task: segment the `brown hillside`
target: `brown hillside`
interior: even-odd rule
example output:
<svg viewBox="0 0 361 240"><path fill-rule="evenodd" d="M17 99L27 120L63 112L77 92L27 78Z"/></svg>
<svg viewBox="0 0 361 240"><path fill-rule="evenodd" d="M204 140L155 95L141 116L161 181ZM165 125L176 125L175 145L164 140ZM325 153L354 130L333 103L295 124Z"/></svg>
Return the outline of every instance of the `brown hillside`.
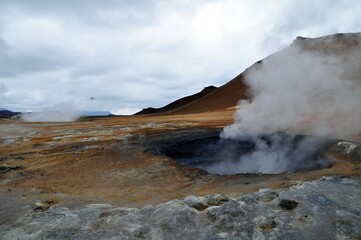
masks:
<svg viewBox="0 0 361 240"><path fill-rule="evenodd" d="M196 113L201 112L212 111L220 109L225 109L236 106L238 101L241 99L247 99L247 87L243 81L243 74L241 74L236 77L227 83L211 93L197 100L179 108L171 112L173 114L179 114Z"/></svg>
<svg viewBox="0 0 361 240"><path fill-rule="evenodd" d="M159 108L151 108L153 107L146 108L135 114L133 115L139 115L152 114L163 113L161 114L168 113L169 113L178 109L207 95L211 93L216 90L217 90L217 87L213 86L207 86L209 87L205 87L202 91L192 95L184 97L173 102L163 107Z"/></svg>

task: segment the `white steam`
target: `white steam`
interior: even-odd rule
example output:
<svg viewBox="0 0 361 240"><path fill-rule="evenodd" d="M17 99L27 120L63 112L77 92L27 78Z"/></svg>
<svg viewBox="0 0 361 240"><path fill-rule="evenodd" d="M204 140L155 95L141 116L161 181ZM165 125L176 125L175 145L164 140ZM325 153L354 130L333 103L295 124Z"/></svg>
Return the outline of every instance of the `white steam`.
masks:
<svg viewBox="0 0 361 240"><path fill-rule="evenodd" d="M31 122L68 122L77 120L80 116L80 113L75 108L70 105L63 104L59 104L52 107L44 108L41 112L29 113L23 114L22 118L24 121Z"/></svg>
<svg viewBox="0 0 361 240"><path fill-rule="evenodd" d="M252 99L250 104L241 106L236 112L234 124L225 128L222 136L226 138L236 138L244 134L250 134L271 133L284 131L322 136L347 137L354 134L358 134L361 130L361 43L348 50L339 51L333 54L327 54L322 51L310 51L302 48L300 44L295 43L286 49L263 60L261 64L257 64L246 71L245 79L251 91ZM323 41L322 40L299 40L302 41Z"/></svg>
<svg viewBox="0 0 361 240"><path fill-rule="evenodd" d="M224 128L221 137L225 139L239 139L245 136L258 136L262 134L275 134L282 132L293 134L303 134L321 137L344 138L351 138L361 132L361 34L352 34L352 42L346 39L348 35L339 35L332 36L316 39L297 39L292 45L280 52L271 56L249 68L245 73L245 80L250 89L251 99L249 104L240 104L235 116L235 123ZM289 143L283 142L282 144L260 145L259 141L255 140L255 151L251 154L239 157L237 161L223 161L212 166L211 172L227 174L238 172L258 172L277 173L293 168L292 164L301 164L293 158L304 153L313 152L322 146L311 140L309 136L304 141L315 143L310 145L305 142L300 142L296 149L296 154L289 154ZM304 160L308 162L309 158L306 153Z"/></svg>
<svg viewBox="0 0 361 240"><path fill-rule="evenodd" d="M253 143L247 151L239 151L241 146L237 146L237 150L230 151L232 147L228 146L233 144L228 142L226 147L223 147L222 150L217 153L216 159L221 159L223 160L212 163L201 167L211 173L226 175L244 172L257 173L255 172L271 173L293 172L311 170L329 167L331 165L331 161L322 155L322 151L329 144L321 138L301 136L302 135L295 135L273 134L274 135L258 136L248 136L245 140ZM243 139L239 141L246 141Z"/></svg>

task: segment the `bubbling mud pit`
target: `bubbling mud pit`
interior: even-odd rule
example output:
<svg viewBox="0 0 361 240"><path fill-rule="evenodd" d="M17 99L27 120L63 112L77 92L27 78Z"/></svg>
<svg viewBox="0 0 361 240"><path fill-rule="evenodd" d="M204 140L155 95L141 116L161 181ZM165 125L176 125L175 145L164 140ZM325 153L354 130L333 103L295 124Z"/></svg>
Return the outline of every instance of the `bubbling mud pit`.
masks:
<svg viewBox="0 0 361 240"><path fill-rule="evenodd" d="M209 173L223 175L229 175L241 173L260 173L275 174L289 172L296 172L316 170L332 167L332 160L327 157L325 153L335 141L317 137L301 135L291 135L279 133L275 134L267 134L255 136L244 136L238 139L228 139L220 138L220 131L189 131L172 135L166 138L152 142L148 152L158 155L167 157L183 165L189 166L205 170Z"/></svg>

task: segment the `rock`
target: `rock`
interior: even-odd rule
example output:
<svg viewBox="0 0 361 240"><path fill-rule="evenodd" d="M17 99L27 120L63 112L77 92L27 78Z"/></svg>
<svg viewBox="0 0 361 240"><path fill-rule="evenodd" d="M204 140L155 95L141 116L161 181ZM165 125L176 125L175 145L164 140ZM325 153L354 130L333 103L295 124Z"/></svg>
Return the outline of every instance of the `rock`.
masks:
<svg viewBox="0 0 361 240"><path fill-rule="evenodd" d="M205 202L204 202L201 200L203 199L195 196L189 196L184 199L184 203L189 206L189 207L194 208L199 211L202 211L209 207L208 206Z"/></svg>
<svg viewBox="0 0 361 240"><path fill-rule="evenodd" d="M230 200L227 196L220 194L215 194L213 195L209 195L205 197L205 203L206 201L207 205L212 206L219 206L226 202L228 202Z"/></svg>
<svg viewBox="0 0 361 240"><path fill-rule="evenodd" d="M220 210L221 210L223 214L226 214L231 216L235 218L244 216L246 213L241 209L240 205L237 201L231 200L227 202L220 206Z"/></svg>

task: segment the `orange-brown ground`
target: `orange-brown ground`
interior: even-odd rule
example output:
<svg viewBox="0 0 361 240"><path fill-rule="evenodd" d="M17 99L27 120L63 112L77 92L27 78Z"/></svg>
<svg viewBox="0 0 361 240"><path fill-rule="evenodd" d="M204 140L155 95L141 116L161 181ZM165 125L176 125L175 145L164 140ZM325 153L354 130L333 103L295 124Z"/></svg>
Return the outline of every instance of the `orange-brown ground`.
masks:
<svg viewBox="0 0 361 240"><path fill-rule="evenodd" d="M230 176L220 176L208 174L203 171L182 166L166 158L152 155L146 153L134 143L142 140L148 134L171 131L182 129L197 129L201 128L220 129L233 122L233 109L222 111L183 115L114 117L88 119L71 123L31 123L17 122L13 120L0 120L0 133L2 137L0 141L0 165L21 168L0 174L0 185L2 189L27 191L34 190L50 195L60 193L70 196L78 196L96 202L110 202L124 206L139 206L163 202L176 198L181 198L192 194L201 195L216 193L238 194L242 192L250 192L263 188L289 186L296 181L315 179L321 176L338 174L345 175L357 174L358 164L346 160L341 156L334 156L336 160L332 168L301 173L270 175L258 175L242 174Z"/></svg>

